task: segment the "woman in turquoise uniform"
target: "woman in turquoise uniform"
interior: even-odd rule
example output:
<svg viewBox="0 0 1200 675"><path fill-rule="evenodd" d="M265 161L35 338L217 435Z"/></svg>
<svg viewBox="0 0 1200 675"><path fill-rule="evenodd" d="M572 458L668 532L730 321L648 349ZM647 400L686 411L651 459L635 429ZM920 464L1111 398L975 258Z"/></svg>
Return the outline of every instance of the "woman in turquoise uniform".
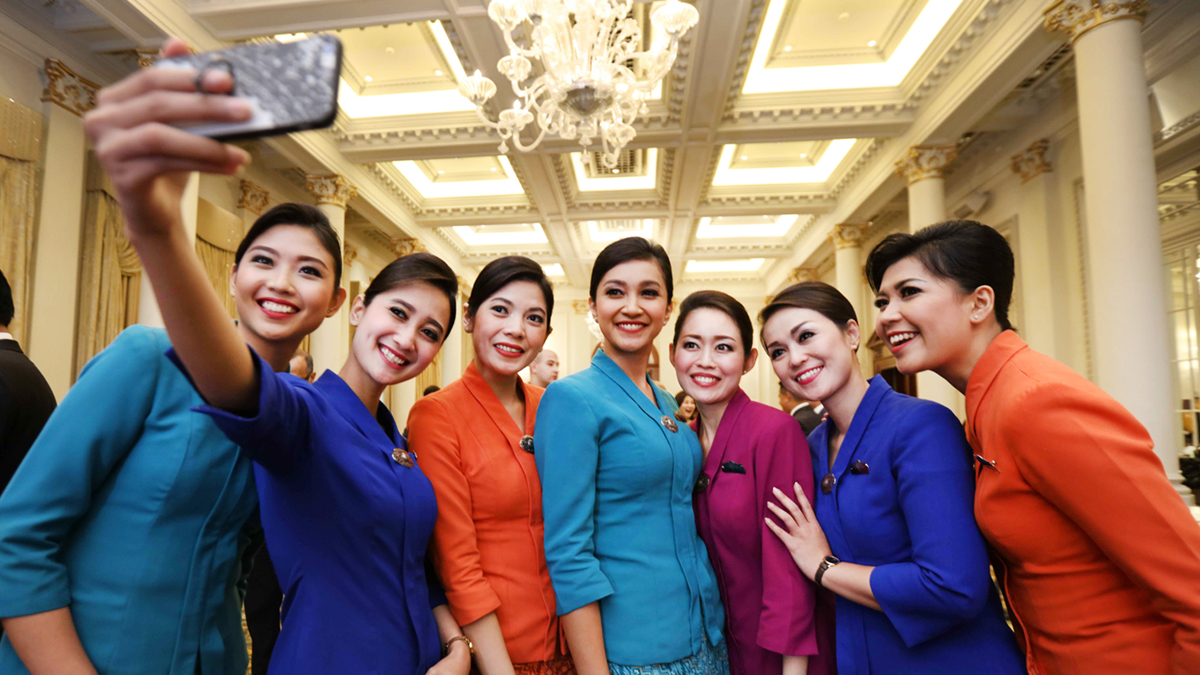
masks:
<svg viewBox="0 0 1200 675"><path fill-rule="evenodd" d="M195 96L195 72L146 69L103 91L84 126L116 190L131 241L151 281L166 326L181 363L208 405L200 409L252 459L269 551L287 600L270 668L273 673L421 674L466 675L470 648L441 599L427 587L424 557L437 512L433 491L379 399L387 386L414 378L434 359L453 323L457 283L453 272L438 257L423 253L403 257L384 268L349 310L350 324L357 327L346 362L337 374L326 372L315 384L273 372L238 336L211 287L181 222L180 203L189 170L233 174L248 158L242 150L168 126L182 119L244 119L250 113L243 100L221 96ZM228 92L233 83L229 74L210 71L200 84L210 93ZM304 308L263 298L263 309L286 317ZM173 39L163 48L166 56L183 53L187 47Z"/></svg>
<svg viewBox="0 0 1200 675"><path fill-rule="evenodd" d="M579 675L729 674L723 634L724 614L706 549L698 534L691 500L704 459L695 432L675 419L674 397L652 383L646 373L653 342L671 315L672 277L670 262L661 246L640 238L626 238L605 247L593 265L590 288L591 307L605 339L588 369L550 384L542 399L536 420L535 457L543 489L546 557L563 626Z"/></svg>
<svg viewBox="0 0 1200 675"><path fill-rule="evenodd" d="M250 460L205 417L191 410L204 402L173 362L166 331L138 326L129 328L88 364L43 431L0 500L0 613L7 633L0 645L0 672L163 674L179 675L240 673L246 670L246 651L240 620L239 559L248 537L243 528L257 504ZM269 370L285 370L301 339L342 302L338 287L342 257L336 236L324 215L312 206L285 203L270 210L255 222L237 250L231 286L239 316L237 336L263 356ZM260 303L285 303L300 310L282 317L266 310Z"/></svg>

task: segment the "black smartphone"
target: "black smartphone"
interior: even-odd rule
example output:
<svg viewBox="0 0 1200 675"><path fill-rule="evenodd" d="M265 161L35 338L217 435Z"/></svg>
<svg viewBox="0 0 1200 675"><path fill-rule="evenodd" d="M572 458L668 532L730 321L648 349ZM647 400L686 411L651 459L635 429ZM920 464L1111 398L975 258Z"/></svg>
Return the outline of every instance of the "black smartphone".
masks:
<svg viewBox="0 0 1200 675"><path fill-rule="evenodd" d="M229 94L248 100L252 108L252 117L245 122L208 124L179 124L190 132L223 141L241 140L329 127L337 115L337 99L342 58L342 42L332 35L318 35L305 39L283 43L277 42L247 43L224 50L158 60L154 67L201 70L218 69L231 73L235 89Z"/></svg>

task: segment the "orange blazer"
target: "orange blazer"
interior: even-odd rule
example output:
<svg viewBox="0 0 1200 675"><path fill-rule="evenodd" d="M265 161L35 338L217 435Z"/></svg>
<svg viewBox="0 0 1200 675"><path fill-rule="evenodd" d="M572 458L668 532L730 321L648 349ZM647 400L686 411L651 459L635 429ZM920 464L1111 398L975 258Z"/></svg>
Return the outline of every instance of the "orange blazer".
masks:
<svg viewBox="0 0 1200 675"><path fill-rule="evenodd" d="M438 515L430 547L433 564L445 588L450 610L460 625L469 624L495 611L512 661L517 664L550 660L561 653L555 599L545 559L541 488L532 452L521 448L522 432L471 362L461 379L414 404L408 419L409 448L417 454L422 469L433 485L438 504ZM543 389L523 384L526 404L525 431L531 436Z"/></svg>
<svg viewBox="0 0 1200 675"><path fill-rule="evenodd" d="M1012 609L1031 675L1195 675L1200 672L1200 528L1167 479L1148 432L1128 411L1098 387L1055 360L1031 350L1015 332L1005 331L992 342L970 375L966 393L968 438L976 454L975 518L998 559L996 571Z"/></svg>

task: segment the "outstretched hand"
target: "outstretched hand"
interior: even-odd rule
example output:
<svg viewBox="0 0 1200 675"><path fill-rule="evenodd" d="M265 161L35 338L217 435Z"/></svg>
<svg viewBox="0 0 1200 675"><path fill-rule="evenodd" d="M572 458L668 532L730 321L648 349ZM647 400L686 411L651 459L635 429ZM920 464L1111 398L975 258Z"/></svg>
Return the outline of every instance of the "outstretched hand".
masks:
<svg viewBox="0 0 1200 675"><path fill-rule="evenodd" d="M144 236L168 233L180 226L182 195L190 172L233 174L251 158L245 150L169 126L181 122L234 122L249 119L250 109L246 101L223 95L234 85L229 73L215 69L205 73L202 84L205 93L196 92L194 69L146 68L98 92L96 107L84 116L84 129L113 186L126 218L126 227L131 240ZM163 46L162 57L172 57L189 53L188 45L173 37Z"/></svg>
<svg viewBox="0 0 1200 675"><path fill-rule="evenodd" d="M765 519L768 527L784 544L798 568L808 579L813 579L820 564L824 558L832 553L826 538L810 503L798 483L794 483L795 502L776 487L772 491L784 508L769 501L766 506L783 523L782 527L769 518Z"/></svg>

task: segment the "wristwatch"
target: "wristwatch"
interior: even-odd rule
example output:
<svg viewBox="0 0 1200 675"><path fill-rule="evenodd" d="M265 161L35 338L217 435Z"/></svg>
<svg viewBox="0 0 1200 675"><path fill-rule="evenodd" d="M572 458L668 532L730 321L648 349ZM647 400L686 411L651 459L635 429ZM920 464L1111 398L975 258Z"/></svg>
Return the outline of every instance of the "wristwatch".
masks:
<svg viewBox="0 0 1200 675"><path fill-rule="evenodd" d="M839 558L831 555L824 557L814 576L814 581L817 586L822 586L822 579L827 570L842 562Z"/></svg>
<svg viewBox="0 0 1200 675"><path fill-rule="evenodd" d="M470 654L474 656L474 649L473 644L469 638L464 634L460 634L449 639L443 646L443 656L448 655L451 647L456 641L463 641L468 648Z"/></svg>

